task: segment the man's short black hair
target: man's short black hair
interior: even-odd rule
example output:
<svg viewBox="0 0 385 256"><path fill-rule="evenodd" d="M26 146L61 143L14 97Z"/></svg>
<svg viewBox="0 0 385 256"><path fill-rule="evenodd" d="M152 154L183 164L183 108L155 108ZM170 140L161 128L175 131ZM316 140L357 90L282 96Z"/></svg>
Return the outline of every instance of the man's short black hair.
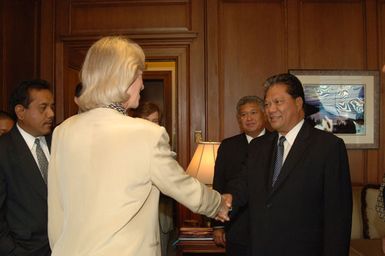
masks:
<svg viewBox="0 0 385 256"><path fill-rule="evenodd" d="M13 92L10 98L10 108L13 112L14 118L16 118L15 107L20 104L26 108L28 108L30 103L31 103L30 95L30 91L34 89L35 90L50 90L50 85L47 81L38 79L34 79L36 80L26 80L21 82L18 86Z"/></svg>
<svg viewBox="0 0 385 256"><path fill-rule="evenodd" d="M299 79L295 76L291 74L287 73L284 73L276 75L270 77L266 80L264 84L265 90L265 94L270 87L276 84L282 84L286 85L287 89L287 93L294 99L301 97L304 103L305 103L305 99L304 92L302 84Z"/></svg>

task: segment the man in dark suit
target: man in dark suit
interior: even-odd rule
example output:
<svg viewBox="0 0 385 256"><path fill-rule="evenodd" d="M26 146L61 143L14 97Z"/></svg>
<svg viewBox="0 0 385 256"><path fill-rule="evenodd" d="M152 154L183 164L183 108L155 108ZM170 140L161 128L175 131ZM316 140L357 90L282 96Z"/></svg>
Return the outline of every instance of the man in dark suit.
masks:
<svg viewBox="0 0 385 256"><path fill-rule="evenodd" d="M245 96L240 99L237 104L237 118L240 129L243 133L237 135L223 140L218 150L218 154L216 160L213 184L213 188L221 193L227 192L227 184L239 174L247 154L247 149L249 144L252 139L265 134L265 126L266 118L263 109L263 100L255 96ZM214 240L217 245L226 247L226 255L230 256L235 255L248 255L249 248L248 215L248 210L246 206L241 209L240 213L223 227L223 223L218 222L214 222Z"/></svg>
<svg viewBox="0 0 385 256"><path fill-rule="evenodd" d="M330 133L316 129L304 122L304 94L301 82L294 76L290 74L281 74L269 78L265 83L265 112L270 125L276 132L255 139L251 142L243 179L239 179L242 183L235 186L233 206L235 212L239 206L248 203L250 213L252 256L273 256L277 255L296 256L348 256L351 227L352 201L351 186L347 153L344 143L341 139Z"/></svg>
<svg viewBox="0 0 385 256"><path fill-rule="evenodd" d="M46 180L49 155L50 137L45 137L51 132L54 114L53 108L54 104L53 96L46 81L39 80L23 81L11 96L10 104L17 118L17 123L10 132L0 137L0 255L25 256L49 256L50 252L47 235L47 191Z"/></svg>

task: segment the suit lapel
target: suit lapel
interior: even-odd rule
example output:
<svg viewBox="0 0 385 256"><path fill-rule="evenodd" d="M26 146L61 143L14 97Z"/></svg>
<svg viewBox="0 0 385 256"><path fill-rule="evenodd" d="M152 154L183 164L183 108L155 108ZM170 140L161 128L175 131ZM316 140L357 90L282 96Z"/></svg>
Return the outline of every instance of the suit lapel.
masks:
<svg viewBox="0 0 385 256"><path fill-rule="evenodd" d="M255 149L258 150L252 156L256 158L254 161L255 163L253 167L256 171L252 171L256 175L253 179L257 180L264 181L265 185L265 193L269 194L271 190L271 183L273 166L274 162L275 152L275 144L274 144L277 140L278 134L275 132L267 134L265 133L263 143L259 144Z"/></svg>
<svg viewBox="0 0 385 256"><path fill-rule="evenodd" d="M275 155L274 151L275 144L278 136L276 132L272 132L266 131L266 134L260 139L264 142L256 144L258 145L254 147L253 142L249 149L249 153L253 153L247 157L250 158L246 161L253 163L249 167L248 173L249 177L248 176L249 182L252 181L264 182L263 192L264 194L260 196L266 197L271 192L272 166L274 159ZM261 191L260 186L250 186L251 194L258 193Z"/></svg>
<svg viewBox="0 0 385 256"><path fill-rule="evenodd" d="M281 170L280 174L272 191L273 193L278 190L288 177L293 170L294 170L298 163L301 163L301 159L305 156L305 152L309 145L309 135L311 127L305 122L302 127L297 136L285 160ZM274 167L274 160L273 158L271 165L270 173L272 174ZM275 138L274 142L277 143L277 138ZM270 182L272 177L270 175ZM271 183L270 186L271 188Z"/></svg>
<svg viewBox="0 0 385 256"><path fill-rule="evenodd" d="M20 171L15 175L19 175L26 181L24 182L29 182L42 197L47 198L47 187L41 175L40 171L36 162L31 152L23 138L18 130L16 126L12 129L11 134L12 140L14 145L12 155L11 153L12 160L17 167L18 167L14 169Z"/></svg>
<svg viewBox="0 0 385 256"><path fill-rule="evenodd" d="M262 170L266 170L264 173L264 177L265 183L266 193L270 194L272 187L272 178L274 166L274 162L276 153L276 146L275 146L277 143L278 133L274 132L268 135L267 134L268 138L266 143L260 153L265 155L261 155L261 159L266 159L266 165L261 167Z"/></svg>

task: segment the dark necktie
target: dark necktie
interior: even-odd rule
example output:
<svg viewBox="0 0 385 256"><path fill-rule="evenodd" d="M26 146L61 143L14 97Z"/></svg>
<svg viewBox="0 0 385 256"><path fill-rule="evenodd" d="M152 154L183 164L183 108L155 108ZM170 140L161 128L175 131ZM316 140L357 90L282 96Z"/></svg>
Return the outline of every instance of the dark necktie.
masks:
<svg viewBox="0 0 385 256"><path fill-rule="evenodd" d="M47 182L48 165L48 161L44 153L40 144L40 140L37 138L35 139L36 149L36 153L39 166L40 170L41 173L45 182Z"/></svg>
<svg viewBox="0 0 385 256"><path fill-rule="evenodd" d="M282 167L284 150L284 141L287 139L283 136L282 135L279 139L279 141L277 149L275 161L274 165L274 169L272 183L272 185L273 187L280 173Z"/></svg>

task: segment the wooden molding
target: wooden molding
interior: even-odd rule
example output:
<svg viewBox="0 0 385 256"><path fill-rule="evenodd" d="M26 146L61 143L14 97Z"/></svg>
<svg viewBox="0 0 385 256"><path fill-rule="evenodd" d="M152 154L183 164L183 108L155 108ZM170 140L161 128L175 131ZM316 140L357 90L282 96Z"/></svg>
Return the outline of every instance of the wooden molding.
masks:
<svg viewBox="0 0 385 256"><path fill-rule="evenodd" d="M145 45L158 44L188 44L198 37L198 33L196 32L186 31L182 32L176 31L172 32L156 31L150 30L152 31L133 31L127 32L123 34L113 33L102 35L91 35L83 36L69 35L61 36L60 39L64 44L69 45L76 47L90 46L94 42L104 36L111 35L119 35L126 36L131 39Z"/></svg>

